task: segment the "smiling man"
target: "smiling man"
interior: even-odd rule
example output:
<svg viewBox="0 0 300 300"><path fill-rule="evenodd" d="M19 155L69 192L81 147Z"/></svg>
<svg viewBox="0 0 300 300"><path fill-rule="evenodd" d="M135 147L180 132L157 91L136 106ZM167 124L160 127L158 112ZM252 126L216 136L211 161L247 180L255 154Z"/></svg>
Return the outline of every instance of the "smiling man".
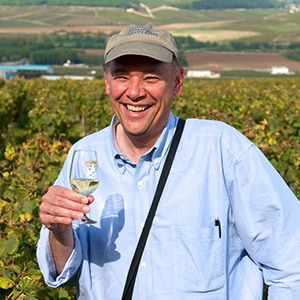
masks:
<svg viewBox="0 0 300 300"><path fill-rule="evenodd" d="M183 69L179 67L177 62L172 60L168 63L141 56L127 55L116 59L108 64L105 68L105 73L106 93L110 95L111 103L117 118L121 125L116 127L116 139L121 152L125 153L133 162L137 162L141 155L150 149L154 144L160 135L168 120L171 108L173 97L179 95L181 91L183 79Z"/></svg>
<svg viewBox="0 0 300 300"><path fill-rule="evenodd" d="M128 26L109 40L105 52L104 76L107 93L115 113L110 126L86 137L74 144L55 183L43 197L40 207L40 218L43 225L37 251L38 261L46 282L50 287L59 287L75 280L77 284L77 299L114 300L121 298L129 267L155 192L178 121L171 111L172 100L181 94L184 75L183 69L179 63L176 44L171 34L150 24ZM206 120L188 119L164 190L156 213L138 271L132 299L159 300L226 300L262 300L263 282L269 285L269 299L287 300L300 299L300 257L297 253L300 245L300 203L276 171L257 147L235 129L221 122ZM77 149L92 149L98 152L100 185L93 195L84 197L70 189L69 176L72 154ZM84 213L88 213L98 223L87 224L80 221ZM117 206L111 201L119 198Z"/></svg>

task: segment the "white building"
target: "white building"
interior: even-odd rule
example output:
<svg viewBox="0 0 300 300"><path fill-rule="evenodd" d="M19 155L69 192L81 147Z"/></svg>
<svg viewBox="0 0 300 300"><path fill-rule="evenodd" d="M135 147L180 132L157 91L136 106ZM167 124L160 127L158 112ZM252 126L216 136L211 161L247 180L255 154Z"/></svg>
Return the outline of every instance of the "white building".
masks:
<svg viewBox="0 0 300 300"><path fill-rule="evenodd" d="M271 69L271 74L274 75L287 75L291 74L288 67L284 66L273 66Z"/></svg>
<svg viewBox="0 0 300 300"><path fill-rule="evenodd" d="M95 76L88 76L72 75L42 75L41 77L47 80L55 80L64 79L81 80L91 80L95 79Z"/></svg>
<svg viewBox="0 0 300 300"><path fill-rule="evenodd" d="M6 79L10 79L18 75L18 72L24 72L28 71L32 72L53 73L53 70L51 66L41 65L29 65L31 64L25 65L7 65L1 64L0 67L0 78Z"/></svg>
<svg viewBox="0 0 300 300"><path fill-rule="evenodd" d="M220 74L218 73L216 73L210 70L188 70L186 74L186 77L189 78L219 78L220 76Z"/></svg>

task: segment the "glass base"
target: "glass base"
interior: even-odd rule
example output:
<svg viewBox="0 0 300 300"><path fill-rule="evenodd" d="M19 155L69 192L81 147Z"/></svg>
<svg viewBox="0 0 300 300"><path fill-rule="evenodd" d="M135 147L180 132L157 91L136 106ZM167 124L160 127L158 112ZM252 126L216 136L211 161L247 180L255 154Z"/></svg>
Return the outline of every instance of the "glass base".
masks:
<svg viewBox="0 0 300 300"><path fill-rule="evenodd" d="M83 217L81 220L82 223L89 224L93 224L97 223L97 221L90 219L85 213Z"/></svg>

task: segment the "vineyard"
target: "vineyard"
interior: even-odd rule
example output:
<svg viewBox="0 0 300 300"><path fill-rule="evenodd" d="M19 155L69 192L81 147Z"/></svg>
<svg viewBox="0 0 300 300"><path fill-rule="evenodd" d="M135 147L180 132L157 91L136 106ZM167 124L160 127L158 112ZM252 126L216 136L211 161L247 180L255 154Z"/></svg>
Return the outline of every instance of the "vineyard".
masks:
<svg viewBox="0 0 300 300"><path fill-rule="evenodd" d="M0 170L0 299L74 299L74 287L67 287L56 290L45 286L35 258L36 247L40 227L38 207L42 196L55 179L63 163L64 159L71 144L86 134L99 130L110 123L112 112L106 93L103 80L81 81L62 80L48 81L41 79L26 80L21 78L10 81L0 81ZM260 147L286 181L295 194L300 198L300 118L300 80L296 78L283 78L271 79L204 80L187 80L182 94L173 104L173 112L183 118L195 117L221 120L234 126Z"/></svg>

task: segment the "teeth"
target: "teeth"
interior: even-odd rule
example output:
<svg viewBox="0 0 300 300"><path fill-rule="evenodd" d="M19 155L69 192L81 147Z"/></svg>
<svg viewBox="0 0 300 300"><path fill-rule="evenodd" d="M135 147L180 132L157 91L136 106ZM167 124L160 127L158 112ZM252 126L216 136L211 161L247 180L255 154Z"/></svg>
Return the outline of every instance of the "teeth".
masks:
<svg viewBox="0 0 300 300"><path fill-rule="evenodd" d="M138 112L143 111L147 109L147 106L139 106L127 105L127 109L134 112Z"/></svg>

